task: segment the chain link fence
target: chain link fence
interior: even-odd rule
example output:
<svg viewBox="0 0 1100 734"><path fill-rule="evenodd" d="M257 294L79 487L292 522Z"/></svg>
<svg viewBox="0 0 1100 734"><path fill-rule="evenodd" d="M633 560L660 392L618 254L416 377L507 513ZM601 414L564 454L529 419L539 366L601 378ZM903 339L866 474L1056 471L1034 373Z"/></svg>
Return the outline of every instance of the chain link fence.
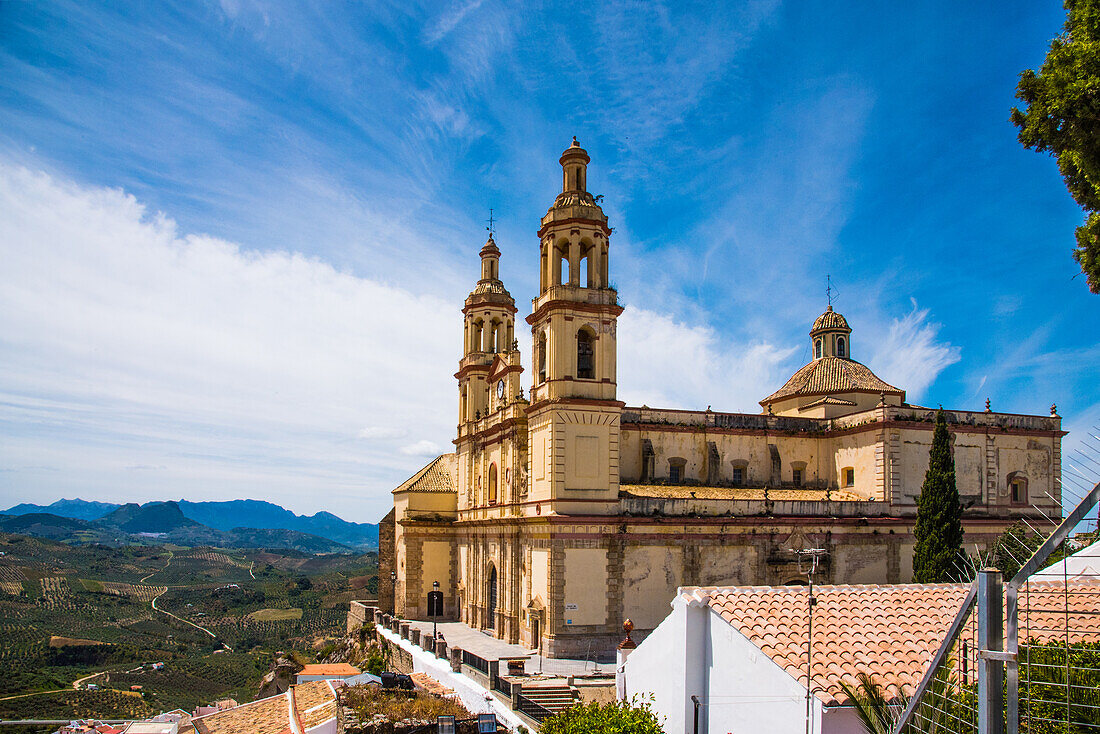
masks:
<svg viewBox="0 0 1100 734"><path fill-rule="evenodd" d="M894 724L893 734L1020 734L1100 734L1100 551L1096 516L1092 512L1100 498L1100 430L1095 429L1065 463L1061 489L1062 498L1076 504L1065 517L1051 517L1038 507L996 548L1001 566L1018 570L1007 580L996 570L974 568L970 590L928 670Z"/></svg>

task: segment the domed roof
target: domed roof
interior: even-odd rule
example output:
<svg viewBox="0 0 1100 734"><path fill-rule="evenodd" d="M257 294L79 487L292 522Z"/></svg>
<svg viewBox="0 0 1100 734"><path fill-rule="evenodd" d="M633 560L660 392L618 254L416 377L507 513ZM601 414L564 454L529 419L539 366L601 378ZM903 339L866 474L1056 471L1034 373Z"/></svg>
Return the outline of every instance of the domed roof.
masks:
<svg viewBox="0 0 1100 734"><path fill-rule="evenodd" d="M506 296L511 299L510 294L501 281L497 279L480 280L470 295L487 294L498 294Z"/></svg>
<svg viewBox="0 0 1100 734"><path fill-rule="evenodd" d="M830 303L824 313L819 316L815 321L810 332L812 335L816 331L837 329L851 331L851 330L844 316L834 311Z"/></svg>
<svg viewBox="0 0 1100 734"><path fill-rule="evenodd" d="M797 371L783 387L760 402L764 405L792 396L828 395L837 396L849 392L880 392L904 396L904 391L881 380L865 365L850 359L827 356L814 360ZM840 316L840 323L846 324Z"/></svg>

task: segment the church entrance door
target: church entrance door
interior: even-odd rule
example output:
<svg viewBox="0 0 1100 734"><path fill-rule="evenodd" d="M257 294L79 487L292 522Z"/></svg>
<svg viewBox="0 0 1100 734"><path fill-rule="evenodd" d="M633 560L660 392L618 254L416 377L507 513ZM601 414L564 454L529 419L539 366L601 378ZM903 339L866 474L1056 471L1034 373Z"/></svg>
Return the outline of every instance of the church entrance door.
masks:
<svg viewBox="0 0 1100 734"><path fill-rule="evenodd" d="M487 627L490 629L495 629L495 617L497 602L497 574L495 566L490 566L488 597L488 614Z"/></svg>

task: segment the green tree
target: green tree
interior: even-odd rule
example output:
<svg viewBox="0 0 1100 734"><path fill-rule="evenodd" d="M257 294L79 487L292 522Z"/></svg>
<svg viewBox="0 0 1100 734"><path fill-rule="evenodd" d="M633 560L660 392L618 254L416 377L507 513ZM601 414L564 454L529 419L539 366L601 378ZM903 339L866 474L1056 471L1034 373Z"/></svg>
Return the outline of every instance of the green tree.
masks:
<svg viewBox="0 0 1100 734"><path fill-rule="evenodd" d="M1028 69L1020 74L1016 97L1026 104L1025 110L1012 108L1011 119L1019 130L1019 140L1026 147L1055 156L1069 193L1086 212L1085 223L1076 230L1077 246L1073 254L1087 278L1088 286L1093 293L1100 293L1100 0L1064 0L1067 15L1062 34L1052 40L1048 54L1038 72Z"/></svg>
<svg viewBox="0 0 1100 734"><path fill-rule="evenodd" d="M915 531L916 544L913 561L914 583L938 583L956 580L958 573L958 565L963 557L962 548L963 536L962 509L956 483L955 470L950 437L944 412L941 407L937 412L929 459L929 465L918 501Z"/></svg>
<svg viewBox="0 0 1100 734"><path fill-rule="evenodd" d="M598 703L580 704L571 707L545 720L540 728L541 734L665 734L656 715L646 703L635 705L631 703L617 701L603 704Z"/></svg>
<svg viewBox="0 0 1100 734"><path fill-rule="evenodd" d="M900 698L894 701L889 700L882 686L866 673L859 673L858 678L858 686L854 687L841 680L841 687L851 700L856 713L868 734L889 734L893 732L896 720L904 710L907 700Z"/></svg>

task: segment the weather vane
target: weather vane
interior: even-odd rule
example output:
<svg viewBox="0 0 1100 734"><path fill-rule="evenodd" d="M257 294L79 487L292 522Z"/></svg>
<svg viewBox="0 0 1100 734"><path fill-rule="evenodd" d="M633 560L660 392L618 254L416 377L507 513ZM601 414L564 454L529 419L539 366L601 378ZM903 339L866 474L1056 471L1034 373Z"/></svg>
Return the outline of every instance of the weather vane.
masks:
<svg viewBox="0 0 1100 734"><path fill-rule="evenodd" d="M826 277L827 281L827 285L826 292L828 304L831 307L833 303L834 292L839 296L839 290L832 288L831 283L831 275L827 275Z"/></svg>
<svg viewBox="0 0 1100 734"><path fill-rule="evenodd" d="M490 215L487 221L489 226L485 227L490 234L491 237L495 233L494 224L493 210L494 209L490 208Z"/></svg>

